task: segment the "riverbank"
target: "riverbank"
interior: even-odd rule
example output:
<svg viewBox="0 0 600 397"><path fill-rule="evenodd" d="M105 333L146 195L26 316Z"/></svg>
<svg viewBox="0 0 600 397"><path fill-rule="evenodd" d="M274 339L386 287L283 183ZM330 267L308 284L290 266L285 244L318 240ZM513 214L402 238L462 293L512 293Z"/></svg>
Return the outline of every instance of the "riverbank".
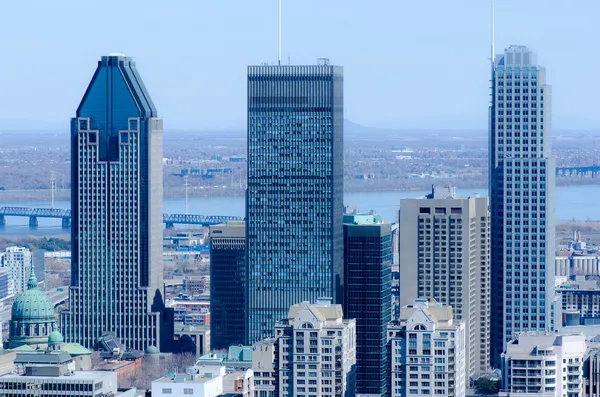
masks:
<svg viewBox="0 0 600 397"><path fill-rule="evenodd" d="M474 189L478 190L487 184L485 180L478 178L473 180L435 179L412 181L408 184L404 181L400 182L396 180L344 180L344 193L376 193L424 191L429 190L433 184L445 184L449 182L453 185L458 187L459 191L467 192ZM37 190L0 190L0 203L30 202L49 201L52 195L50 189L41 189ZM244 197L245 189L224 187L206 187L204 188L191 188L188 192L188 198L194 198ZM600 178L592 178L588 177L580 178L557 177L556 182L557 187L584 186L595 186L600 185ZM183 199L185 195L184 187L164 189L164 199ZM70 189L60 189L55 192L55 201L70 201Z"/></svg>

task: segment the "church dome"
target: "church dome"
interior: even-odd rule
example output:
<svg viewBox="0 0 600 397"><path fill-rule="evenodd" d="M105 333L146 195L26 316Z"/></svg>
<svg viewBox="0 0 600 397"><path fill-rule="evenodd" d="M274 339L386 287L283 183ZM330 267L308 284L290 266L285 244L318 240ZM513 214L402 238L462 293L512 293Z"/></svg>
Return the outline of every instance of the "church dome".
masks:
<svg viewBox="0 0 600 397"><path fill-rule="evenodd" d="M59 344L64 343L64 339L62 335L59 331L55 330L51 332L48 337L48 345Z"/></svg>
<svg viewBox="0 0 600 397"><path fill-rule="evenodd" d="M28 282L28 289L20 293L13 303L11 319L14 321L29 322L38 322L39 320L44 321L50 319L55 320L55 315L54 306L46 294L42 291L38 289L38 283L32 268L30 280Z"/></svg>
<svg viewBox="0 0 600 397"><path fill-rule="evenodd" d="M29 345L31 346L48 343L49 336L56 328L56 321L54 307L51 301L45 293L38 289L38 283L32 268L28 283L27 290L20 293L13 303L9 328L9 348L15 348L24 345ZM57 339L57 334L52 337Z"/></svg>
<svg viewBox="0 0 600 397"><path fill-rule="evenodd" d="M150 355L155 355L160 353L158 348L152 345L149 345L145 350L145 354Z"/></svg>

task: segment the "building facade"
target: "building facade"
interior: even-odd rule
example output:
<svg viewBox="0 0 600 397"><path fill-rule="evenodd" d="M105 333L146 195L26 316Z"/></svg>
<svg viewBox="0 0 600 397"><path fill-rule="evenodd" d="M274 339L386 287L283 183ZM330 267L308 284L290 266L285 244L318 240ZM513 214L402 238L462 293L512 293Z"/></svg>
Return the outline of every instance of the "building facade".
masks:
<svg viewBox="0 0 600 397"><path fill-rule="evenodd" d="M246 252L245 223L240 221L210 227L210 306L212 320L211 325L211 349L225 349L232 345L243 344L246 339L246 289L245 285L246 279Z"/></svg>
<svg viewBox="0 0 600 397"><path fill-rule="evenodd" d="M366 214L344 214L344 255L345 295L344 310L346 317L356 319L356 348L357 354L356 389L358 394L386 396L389 388L387 346L387 327L391 319L391 301L392 229L391 223L383 223L378 215Z"/></svg>
<svg viewBox="0 0 600 397"><path fill-rule="evenodd" d="M343 229L341 216L343 212L343 72L341 67L329 65L326 59L318 65L302 66L249 66L248 71L248 184L246 206L248 261L247 343L252 343L271 336L276 322L286 317L289 307L303 301L315 302L319 297L332 297L337 304L343 302Z"/></svg>
<svg viewBox="0 0 600 397"><path fill-rule="evenodd" d="M506 352L502 356L502 385L500 396L527 395L541 395L549 397L583 397L584 384L583 375L583 368L587 353L587 347L584 335L568 335L546 334L531 332L521 334L515 339L508 343Z"/></svg>
<svg viewBox="0 0 600 397"><path fill-rule="evenodd" d="M253 361L253 373L262 372L255 378L264 381L262 386L257 388L259 397L272 396L307 396L330 397L339 396L348 397L356 395L356 321L343 319L342 306L332 304L328 301L320 300L314 304L304 302L292 306L289 311L288 319L280 321L275 327L275 336L254 345L254 351L262 347L261 353ZM268 386L265 382L271 382L276 386L275 390ZM269 365L261 360L273 360Z"/></svg>
<svg viewBox="0 0 600 397"><path fill-rule="evenodd" d="M277 397L279 392L279 339L277 338L269 338L255 343L252 348L252 368L254 373L255 385L255 389L257 397Z"/></svg>
<svg viewBox="0 0 600 397"><path fill-rule="evenodd" d="M453 308L455 319L466 325L467 375L471 378L488 372L490 358L490 220L487 198L457 198L455 188L449 186L444 188L434 187L431 194L421 199L402 199L399 219L400 285L400 307L409 305L418 298L434 299L438 302Z"/></svg>
<svg viewBox="0 0 600 397"><path fill-rule="evenodd" d="M15 246L11 247L7 247L3 256L2 257L2 267L10 270L12 288L15 295L27 289L27 284L32 267L32 253L28 248Z"/></svg>
<svg viewBox="0 0 600 397"><path fill-rule="evenodd" d="M492 264L492 316L498 323L492 330L492 361L496 367L503 350L516 333L528 330L547 330L553 328L552 302L554 295L555 228L554 223L555 160L552 154L551 87L547 85L545 69L536 63L533 53L525 46L511 46L493 60L491 86L492 92L490 110L490 146L489 187L490 193Z"/></svg>
<svg viewBox="0 0 600 397"><path fill-rule="evenodd" d="M66 340L91 347L103 333L110 332L128 348L143 351L148 345L161 346L160 319L163 308L162 219L162 123L131 58L117 54L102 57L91 81L71 123L71 211L72 271L70 293L70 309L62 314L62 327Z"/></svg>
<svg viewBox="0 0 600 397"><path fill-rule="evenodd" d="M452 308L422 299L418 299L411 305L404 306L401 311L399 320L392 322L388 328L389 347L390 351L391 397L428 396L445 396L464 397L466 393L466 349L465 326L461 323L454 323Z"/></svg>

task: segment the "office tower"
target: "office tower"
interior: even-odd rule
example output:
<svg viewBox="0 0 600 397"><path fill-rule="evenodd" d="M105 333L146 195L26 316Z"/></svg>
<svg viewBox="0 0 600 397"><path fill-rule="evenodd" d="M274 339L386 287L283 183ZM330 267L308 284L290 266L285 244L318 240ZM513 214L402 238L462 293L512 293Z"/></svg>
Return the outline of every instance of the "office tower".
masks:
<svg viewBox="0 0 600 397"><path fill-rule="evenodd" d="M345 296L344 308L345 316L356 320L356 346L357 354L356 388L358 394L386 396L389 388L387 346L387 327L391 319L391 276L392 254L392 229L390 223L383 223L378 215L353 213L344 215L344 254Z"/></svg>
<svg viewBox="0 0 600 397"><path fill-rule="evenodd" d="M391 397L412 397L437 396L464 397L466 393L466 345L465 335L466 329L464 323L455 323L452 308L441 304L434 301L430 302L424 299L418 299L411 305L404 306L401 310L399 319L388 326L388 333L390 353L391 377Z"/></svg>
<svg viewBox="0 0 600 397"><path fill-rule="evenodd" d="M583 390L584 382L582 377L583 373L583 364L587 357L587 348L585 336L581 334L562 335L551 333L547 334L539 333L524 333L508 343L506 351L502 356L502 384L500 396L531 395L580 397L584 396Z"/></svg>
<svg viewBox="0 0 600 397"><path fill-rule="evenodd" d="M297 66L249 66L248 71L248 182L246 207L248 262L248 343L256 342L272 335L274 325L278 320L286 318L289 307L303 301L315 302L319 297L332 297L337 304L343 302L343 71L341 67L329 65L328 60L320 60L319 65Z"/></svg>
<svg viewBox="0 0 600 397"><path fill-rule="evenodd" d="M355 388L356 376L356 320L343 319L342 305L332 304L327 300L319 300L314 304L303 302L292 306L285 320L279 321L275 326L274 338L269 338L254 344L253 350L262 349L260 355L264 360L273 359L273 363L258 363L253 359L253 370L261 373L260 377L277 383L277 388L272 394L261 388L262 392L259 397L279 396L283 397L305 395L321 397L344 396L353 396L357 393ZM271 372L277 371L276 375Z"/></svg>
<svg viewBox="0 0 600 397"><path fill-rule="evenodd" d="M142 351L149 346L161 347L160 315L163 308L162 219L162 123L131 58L119 54L102 57L71 123L71 148L72 274L70 292L70 309L62 313L62 329L67 342L77 342L89 348L106 332L110 332L127 348Z"/></svg>
<svg viewBox="0 0 600 397"><path fill-rule="evenodd" d="M211 349L226 349L233 345L239 345L244 343L246 336L245 327L246 321L245 292L246 256L245 221L232 221L225 224L210 227L210 307Z"/></svg>
<svg viewBox="0 0 600 397"><path fill-rule="evenodd" d="M554 223L555 165L551 147L551 87L545 83L545 69L536 63L533 53L525 46L510 46L504 53L495 57L492 72L492 99L490 109L490 160L489 179L491 223L491 287L492 317L497 324L491 329L492 363L498 367L501 354L515 333L530 330L549 330L553 328L552 302L554 295L555 228Z"/></svg>
<svg viewBox="0 0 600 397"><path fill-rule="evenodd" d="M458 198L454 187L448 186L443 188L434 186L432 193L421 199L401 199L400 220L400 305L404 306L419 298L431 298L445 305L452 306L457 320L463 322L466 327L467 376L471 377L486 374L489 368L490 336L490 252L488 199L476 197L470 198Z"/></svg>
<svg viewBox="0 0 600 397"><path fill-rule="evenodd" d="M9 269L14 293L17 294L23 291L27 290L27 284L31 270L32 260L32 256L31 251L27 248L14 246L12 247L7 247L2 258L2 267Z"/></svg>

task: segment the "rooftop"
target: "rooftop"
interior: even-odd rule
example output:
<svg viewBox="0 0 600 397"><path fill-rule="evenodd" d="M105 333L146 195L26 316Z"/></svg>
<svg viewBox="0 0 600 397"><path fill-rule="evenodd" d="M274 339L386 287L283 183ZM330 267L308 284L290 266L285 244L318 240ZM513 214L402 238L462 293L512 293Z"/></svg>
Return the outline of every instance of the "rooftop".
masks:
<svg viewBox="0 0 600 397"><path fill-rule="evenodd" d="M105 371L74 371L71 375L53 376L37 376L15 375L5 375L0 377L0 380L8 380L22 382L28 379L46 379L54 381L59 380L65 380L96 381L101 380L110 375ZM45 365L39 365L42 366L47 366Z"/></svg>

